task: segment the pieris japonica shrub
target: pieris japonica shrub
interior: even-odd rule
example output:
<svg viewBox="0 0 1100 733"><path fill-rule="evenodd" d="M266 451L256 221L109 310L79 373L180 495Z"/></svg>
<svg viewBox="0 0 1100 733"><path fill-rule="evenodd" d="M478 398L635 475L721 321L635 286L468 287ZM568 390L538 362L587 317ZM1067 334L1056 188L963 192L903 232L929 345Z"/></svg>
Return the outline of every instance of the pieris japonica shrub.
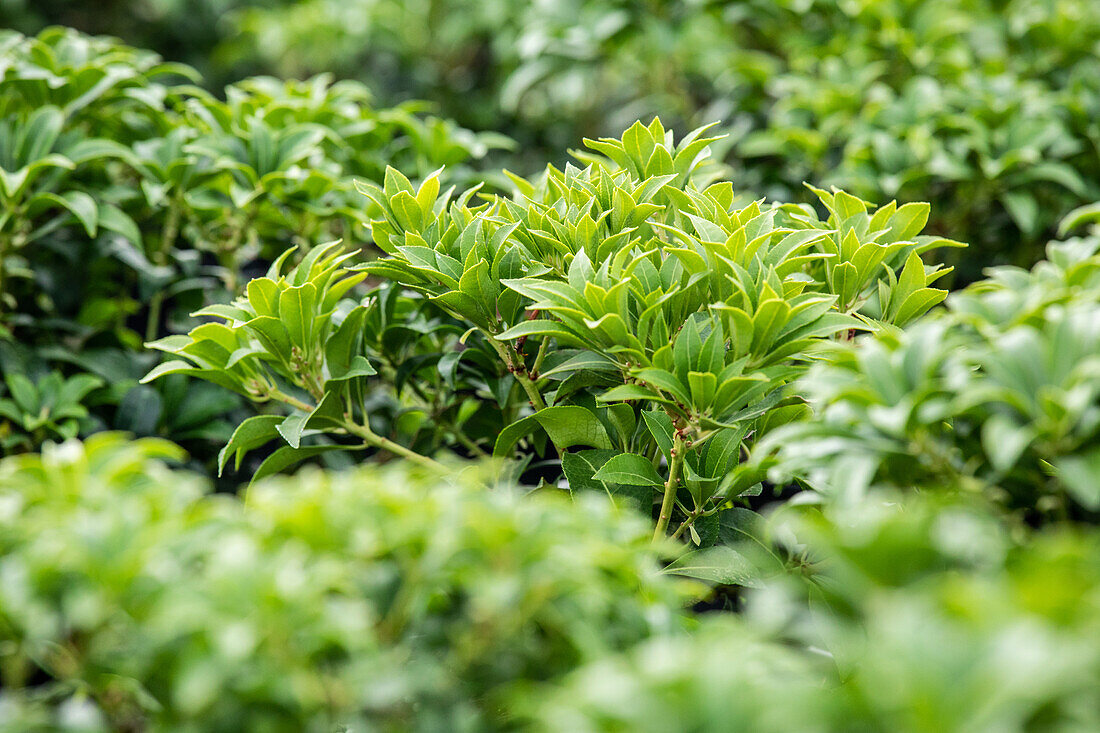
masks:
<svg viewBox="0 0 1100 733"><path fill-rule="evenodd" d="M336 245L317 246L296 266L287 271L282 257L237 300L198 312L213 319L188 333L149 344L174 356L145 379L179 372L213 381L256 401L282 402L288 410L243 422L222 454L222 464L272 440L279 447L259 471L263 474L330 450L379 449L424 463L432 461L377 430L370 409L376 390L414 391L417 367L403 371L407 384L378 380L371 325L389 306L382 295L358 296L353 287L366 276L399 284L461 325L434 366L446 376L407 398L408 407L451 422L440 448L516 459L553 484L628 497L656 517L656 536L667 532L702 546L715 543L724 506L743 495L759 491L760 473L740 468L750 447L772 428L804 415L804 401L786 388L830 341L911 322L947 295L931 285L948 270L924 264L920 255L955 242L921 234L930 209L924 204L872 206L842 191L815 190L820 208L745 200L707 164L710 139L702 128L678 140L657 121L634 125L619 139L588 140L581 167L549 168L531 181L513 175L514 191L508 196L445 188L435 174L417 186L392 167L381 184L360 186L373 203L372 238L386 256L359 265ZM423 395L461 373L475 398L492 406L487 419L466 431L463 420L479 410L477 403L444 397L443 403L470 405L445 416L424 404ZM420 339L416 330L393 338ZM410 297L389 290L384 298Z"/></svg>
<svg viewBox="0 0 1100 733"><path fill-rule="evenodd" d="M600 497L523 496L510 486L487 486L485 471L455 463L448 477L407 464L341 473L302 472L297 478L258 484L243 498L208 494L206 481L164 465L180 453L173 445L103 433L81 443L48 444L44 453L0 459L0 730L327 731L477 731L506 727L509 695L526 685L553 678L581 663L681 625L679 582L660 573L647 522Z"/></svg>

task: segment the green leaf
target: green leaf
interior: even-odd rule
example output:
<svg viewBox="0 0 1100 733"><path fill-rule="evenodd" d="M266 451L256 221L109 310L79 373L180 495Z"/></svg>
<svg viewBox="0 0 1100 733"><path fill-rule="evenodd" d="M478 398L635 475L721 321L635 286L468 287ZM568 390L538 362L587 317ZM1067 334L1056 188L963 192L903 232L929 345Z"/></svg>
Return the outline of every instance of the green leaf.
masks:
<svg viewBox="0 0 1100 733"><path fill-rule="evenodd" d="M649 130L637 120L623 135L622 141L623 147L632 160L638 165L638 170L631 171L640 177L644 177L644 171L640 169L648 160L655 146L653 138Z"/></svg>
<svg viewBox="0 0 1100 733"><path fill-rule="evenodd" d="M341 378L346 374L351 366L352 358L359 355L355 352L360 346L359 337L362 333L367 312L366 307L358 306L351 310L340 324L325 342L325 363L331 378Z"/></svg>
<svg viewBox="0 0 1100 733"><path fill-rule="evenodd" d="M839 304L843 307L851 306L859 292L860 284L857 269L851 262L845 262L833 267L831 289L837 295Z"/></svg>
<svg viewBox="0 0 1100 733"><path fill-rule="evenodd" d="M843 222L856 215L866 213L867 207L865 203L856 197L842 190L835 192L833 199L833 205L840 221Z"/></svg>
<svg viewBox="0 0 1100 733"><path fill-rule="evenodd" d="M13 373L6 376L5 380L15 402L22 411L27 414L36 414L39 409L39 394L33 383L23 374Z"/></svg>
<svg viewBox="0 0 1100 733"><path fill-rule="evenodd" d="M279 295L279 319L285 328L291 343L308 353L312 342L317 298L317 287L312 283L307 282L302 285L285 288Z"/></svg>
<svg viewBox="0 0 1100 733"><path fill-rule="evenodd" d="M495 320L497 297L500 292L499 285L490 277L489 272L490 267L488 262L482 260L462 273L459 283L459 290L475 301L483 312L489 316L489 320Z"/></svg>
<svg viewBox="0 0 1100 733"><path fill-rule="evenodd" d="M1010 216L1022 232L1028 235L1036 233L1041 225L1039 204L1034 195L1023 191L1013 191L1002 194L1001 200Z"/></svg>
<svg viewBox="0 0 1100 733"><path fill-rule="evenodd" d="M629 453L624 453L616 456L608 461L594 476L598 480L636 486L660 486L664 484L664 480L657 472L650 461L641 455Z"/></svg>
<svg viewBox="0 0 1100 733"><path fill-rule="evenodd" d="M1094 202L1074 209L1061 220L1058 227L1058 235L1062 236L1086 223L1091 223L1100 222L1100 202Z"/></svg>
<svg viewBox="0 0 1100 733"><path fill-rule="evenodd" d="M490 326L484 316L484 312L478 301L466 294L458 291L451 291L438 296L433 296L432 301L438 303L461 319L467 320L487 330Z"/></svg>
<svg viewBox="0 0 1100 733"><path fill-rule="evenodd" d="M925 286L927 282L924 264L917 252L910 252L902 271L898 277L898 282L890 297L892 308L896 302L897 309L894 316L909 296Z"/></svg>
<svg viewBox="0 0 1100 733"><path fill-rule="evenodd" d="M719 543L726 546L739 547L742 555L752 557L756 565L762 570L766 569L770 572L783 572L784 562L772 549L767 538L766 522L760 514L742 507L734 507L719 513Z"/></svg>
<svg viewBox="0 0 1100 733"><path fill-rule="evenodd" d="M243 325L260 340L269 354L285 361L289 360L291 349L291 342L286 329L282 321L273 317L266 316L254 318Z"/></svg>
<svg viewBox="0 0 1100 733"><path fill-rule="evenodd" d="M948 294L946 290L931 288L921 288L904 299L898 309L893 319L894 324L898 326L904 326L914 319L928 312L931 308L944 300Z"/></svg>
<svg viewBox="0 0 1100 733"><path fill-rule="evenodd" d="M510 455L514 446L519 440L528 435L536 428L537 424L533 415L529 415L506 426L498 435L494 446L493 455L497 457L501 457Z"/></svg>
<svg viewBox="0 0 1100 733"><path fill-rule="evenodd" d="M570 491L574 492L587 491L598 491L602 492L607 490L604 484L598 480L594 479L594 475L604 464L618 453L614 450L600 449L592 449L575 452L567 452L561 456L563 472L566 478Z"/></svg>
<svg viewBox="0 0 1100 733"><path fill-rule="evenodd" d="M223 447L218 456L218 475L221 475L230 458L234 458L234 469L239 470L243 457L250 451L278 437L279 433L277 428L285 419L280 415L258 415L247 419L239 425L233 433L228 443Z"/></svg>
<svg viewBox="0 0 1100 733"><path fill-rule="evenodd" d="M898 208L896 212L890 219L890 228L889 241L906 241L911 240L922 231L928 220L931 208L929 203L915 202L906 204Z"/></svg>
<svg viewBox="0 0 1100 733"><path fill-rule="evenodd" d="M247 298L257 316L264 316L278 318L279 314L279 289L277 283L272 279L265 277L251 280L246 287Z"/></svg>
<svg viewBox="0 0 1100 733"><path fill-rule="evenodd" d="M571 492L586 491L606 492L607 488L603 483L593 478L594 474L609 460L618 454L617 451L605 449L590 449L573 452L568 452L561 455L563 470Z"/></svg>
<svg viewBox="0 0 1100 733"><path fill-rule="evenodd" d="M154 368L140 380L140 384L146 384L162 376L173 374L182 374L197 377L239 393L243 391L241 383L232 376L224 372L207 369L200 369L187 362L179 360L172 360L163 363Z"/></svg>
<svg viewBox="0 0 1100 733"><path fill-rule="evenodd" d="M583 345L583 341L568 330L559 322L542 319L536 319L528 321L524 321L508 329L495 337L498 341L506 341L528 336L554 337L561 343L573 345Z"/></svg>
<svg viewBox="0 0 1100 733"><path fill-rule="evenodd" d="M191 314L194 317L216 317L221 318L227 321L239 321L244 322L250 320L253 316L253 314L241 308L235 306L224 304L211 304Z"/></svg>
<svg viewBox="0 0 1100 733"><path fill-rule="evenodd" d="M615 387L596 397L597 402L611 402L641 400L655 401L672 405L672 401L663 397L657 392L647 387L635 384L628 384Z"/></svg>
<svg viewBox="0 0 1100 733"><path fill-rule="evenodd" d="M65 380L58 391L57 400L58 405L71 404L77 403L84 399L91 391L104 385L104 381L98 377L90 374L77 374Z"/></svg>
<svg viewBox="0 0 1100 733"><path fill-rule="evenodd" d="M692 404L697 410L707 410L712 406L717 388L717 376L710 372L697 372L693 371L688 373L688 378L691 390Z"/></svg>
<svg viewBox="0 0 1100 733"><path fill-rule="evenodd" d="M98 212L99 227L120 235L128 241L139 247L143 245L143 239L137 224L131 217L116 206L101 203Z"/></svg>
<svg viewBox="0 0 1100 733"><path fill-rule="evenodd" d="M607 411L608 420L614 427L624 448L627 447L634 434L636 426L636 416L632 407L623 403L617 403L608 406Z"/></svg>
<svg viewBox="0 0 1100 733"><path fill-rule="evenodd" d="M54 204L67 210L82 226L89 237L94 237L97 231L99 218L99 209L95 200L89 194L78 191L69 191L59 195L49 192L38 194L35 199Z"/></svg>
<svg viewBox="0 0 1100 733"><path fill-rule="evenodd" d="M589 351L582 351L578 353L574 352L563 361L544 368L538 377L543 378L553 377L557 379L563 379L575 373L589 371L597 371L611 374L619 372L617 364L606 356ZM547 357L547 363L551 363L551 357Z"/></svg>
<svg viewBox="0 0 1100 733"><path fill-rule="evenodd" d="M674 442L674 435L675 429L671 418L662 411L654 410L641 412L643 419L650 433L667 460L671 460L671 452Z"/></svg>
<svg viewBox="0 0 1100 733"><path fill-rule="evenodd" d="M535 420L544 428L557 449L561 451L577 445L586 445L596 448L612 448L611 443L603 426L595 414L581 406L552 406L540 411L534 415Z"/></svg>
<svg viewBox="0 0 1100 733"><path fill-rule="evenodd" d="M366 357L359 355L355 355L346 369L338 376L331 377L325 384L338 383L357 378L374 376L378 373Z"/></svg>
<svg viewBox="0 0 1100 733"><path fill-rule="evenodd" d="M493 452L496 456L508 455L518 440L531 432L536 424L544 429L559 452L577 445L583 445L595 448L611 449L612 445L604 427L595 414L583 407L572 405L548 407L505 428L498 437Z"/></svg>
<svg viewBox="0 0 1100 733"><path fill-rule="evenodd" d="M679 403L683 405L690 405L690 398L684 387L674 375L667 371L654 367L647 367L633 373L638 379L668 393Z"/></svg>
<svg viewBox="0 0 1100 733"><path fill-rule="evenodd" d="M280 422L277 428L278 433L284 438L290 447L297 449L300 445L302 433L313 411L308 413L297 410Z"/></svg>
<svg viewBox="0 0 1100 733"><path fill-rule="evenodd" d="M571 492L589 491L606 493L614 498L623 498L643 511L648 511L653 505L653 492L651 487L642 487L603 481L594 478L594 474L612 458L619 454L615 451L594 449L566 453L561 456L563 470Z"/></svg>
<svg viewBox="0 0 1100 733"><path fill-rule="evenodd" d="M692 318L686 322L674 342L673 349L673 359L676 375L680 380L686 379L688 371L692 369L698 363L703 343L696 320Z"/></svg>

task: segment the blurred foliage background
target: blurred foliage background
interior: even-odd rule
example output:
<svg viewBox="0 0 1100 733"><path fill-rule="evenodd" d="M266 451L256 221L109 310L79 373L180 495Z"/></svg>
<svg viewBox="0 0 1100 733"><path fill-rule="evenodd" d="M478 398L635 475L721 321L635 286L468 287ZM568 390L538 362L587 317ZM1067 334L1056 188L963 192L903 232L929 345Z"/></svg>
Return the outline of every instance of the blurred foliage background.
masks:
<svg viewBox="0 0 1100 733"><path fill-rule="evenodd" d="M27 33L53 23L114 35L200 69L212 89L258 72L299 78L323 71L364 81L384 105L416 98L432 100L438 113L472 129L501 131L521 143L509 166L528 173L548 160L559 164L583 136L614 135L635 120L659 116L677 130L716 120L731 134L725 156L741 190L785 200L809 200L801 182L839 186L878 203L892 199L930 201L937 216L932 230L972 244L968 254L954 253L960 283L976 279L984 266L1000 263L1031 264L1038 259L1056 221L1076 206L1098 197L1100 174L1100 17L1092 0L776 0L632 2L613 0L410 0L315 0L264 2L245 0L118 0L92 5L54 0L10 0L0 5L0 23Z"/></svg>

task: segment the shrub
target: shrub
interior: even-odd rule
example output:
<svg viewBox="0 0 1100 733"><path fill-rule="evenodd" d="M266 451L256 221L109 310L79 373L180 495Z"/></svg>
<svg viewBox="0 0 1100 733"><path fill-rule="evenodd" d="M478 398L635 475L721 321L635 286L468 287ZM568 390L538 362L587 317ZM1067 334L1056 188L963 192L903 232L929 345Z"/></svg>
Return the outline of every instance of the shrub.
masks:
<svg viewBox="0 0 1100 733"><path fill-rule="evenodd" d="M454 465L450 480L405 465L337 474L312 473L252 488L244 501L222 495L208 496L204 480L166 467L161 457L180 457L171 445L101 434L85 443L48 444L44 453L0 460L0 710L24 710L25 714L92 721L96 729L242 730L330 730L340 725L375 730L485 730L505 725L504 692L524 683L550 679L582 662L678 624L681 595L672 581L659 575L645 523L596 496L578 497L575 503L551 496L522 497L508 487L486 488L477 469Z"/></svg>
<svg viewBox="0 0 1100 733"><path fill-rule="evenodd" d="M729 182L713 181L706 169L709 139L699 129L679 141L655 119L648 127L636 122L619 140L588 141L587 167L550 168L534 182L514 176L515 193L473 204L474 189L454 198L433 175L417 186L391 168L382 186L362 186L377 210L371 236L387 256L358 268L419 293L462 325L449 347L481 379L480 400L496 399L500 421L486 433L466 434L463 447L483 445L499 456L560 458L560 466L540 465L544 480L631 497L647 512L657 503L657 535L669 529L699 545L714 544L722 506L757 487L758 475L737 470L743 452L768 429L799 416L802 402L784 389L829 338L909 322L947 295L929 285L947 271L922 264L921 253L956 242L919 234L928 216L928 205L892 203L869 212L868 204L841 191L817 191L828 217L822 221L811 207L741 202ZM338 305L339 298L362 276L343 273L347 257L320 247L285 276L276 265L267 277L251 281L243 298L202 312L219 320L149 345L180 357L151 371L147 381L175 371L209 379L257 400L276 399L294 409L284 420L269 414L241 425L223 454L223 462L272 440L281 446L267 464L277 469L325 451L374 447L413 457L371 427L371 352L360 336L378 298ZM305 429L323 435L302 444Z"/></svg>

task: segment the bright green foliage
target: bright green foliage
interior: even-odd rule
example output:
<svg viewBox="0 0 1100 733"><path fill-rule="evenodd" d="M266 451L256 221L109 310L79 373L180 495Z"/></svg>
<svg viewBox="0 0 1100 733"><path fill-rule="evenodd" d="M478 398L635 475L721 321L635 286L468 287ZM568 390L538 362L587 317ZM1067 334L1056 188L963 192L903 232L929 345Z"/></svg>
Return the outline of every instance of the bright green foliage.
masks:
<svg viewBox="0 0 1100 733"><path fill-rule="evenodd" d="M690 635L650 641L623 657L602 660L576 673L557 691L525 700L537 731L838 731L987 731L1010 730L1085 731L1100 725L1100 606L1100 537L1095 532L1049 531L1016 547L992 512L963 503L916 501L888 504L879 495L832 518L806 516L792 525L808 556L807 578L776 579L748 595L746 616L739 622L711 615Z"/></svg>
<svg viewBox="0 0 1100 733"><path fill-rule="evenodd" d="M136 236L136 225L108 196L95 196L88 183L109 161L129 159L125 145L164 108L167 87L157 79L195 74L182 66L161 63L156 55L61 29L49 29L33 40L9 32L0 37L0 53L3 60L0 94L4 122L0 124L0 198L4 211L0 226L0 313L15 308L18 290L4 275L34 277L35 256L21 253L27 246L47 247L59 238L64 239L69 225L77 226L87 238L94 238L101 229L123 236Z"/></svg>
<svg viewBox="0 0 1100 733"><path fill-rule="evenodd" d="M607 156L582 169L550 167L537 181L514 180L517 192L511 199L493 198L471 209L468 193L453 203L431 181L415 191L394 171L383 188L365 187L386 216L373 226L375 241L392 256L366 268L423 292L489 339L536 409L533 415L504 427L493 452L507 456L525 435L544 430L560 453L577 445L619 453L618 461L650 463L649 471L634 470L626 482L596 473L596 485L613 492L621 485L662 486L672 495L681 487L680 464L684 464L684 530L697 518L749 486L731 482L742 441L755 430L797 413L797 405L783 403L782 385L799 371L806 355L822 337L878 324L861 311L872 298L909 304L889 311L885 322L920 314L945 294L925 287L939 272L926 273L917 253L948 241L916 237L923 225L919 207L886 207L869 217L865 203L837 192L844 210L823 223L803 212L739 201L729 183L716 182L697 189L693 177L706 158L710 140L697 130L678 144L656 119L648 127L636 122L620 139L587 143ZM834 261L857 271L862 279L852 285L830 278ZM909 254L914 258L898 277L893 271ZM607 463L607 452L584 459ZM840 285L846 297L843 309L837 307ZM821 196L832 208L834 193ZM667 474L657 472L664 457Z"/></svg>
<svg viewBox="0 0 1100 733"><path fill-rule="evenodd" d="M255 478L338 446L301 447L302 436L327 429L361 436L367 445L388 446L371 433L364 410L365 379L377 373L362 353L366 306L349 306L335 319L342 297L365 278L365 274L351 274L341 266L354 254L341 252L336 243L315 248L295 267L284 275L279 274L290 250L271 266L267 276L250 281L245 295L229 305L215 305L196 313L222 321L204 323L184 335L170 336L148 345L181 358L160 364L142 380L148 382L171 373L198 376L259 402L275 399L296 408L290 416L258 415L247 419L238 427L219 457L219 470L233 457L237 468L246 452L278 437L288 444L256 472ZM363 415L364 424L355 423L357 413Z"/></svg>
<svg viewBox="0 0 1100 733"><path fill-rule="evenodd" d="M750 92L761 114L734 148L743 162L748 185L782 197L806 180L832 184L871 199L928 200L934 205L933 229L968 241L974 250L957 259L963 278L975 281L985 265L1006 262L1029 265L1037 259L1058 218L1076 205L1097 198L1096 177L1100 164L1090 130L1098 99L1096 60L1090 50L1100 29L1089 2L1069 2L1039 6L1027 0L1006 1L857 2L843 9L835 3L814 2L808 18L790 1L777 16L761 20L765 36L777 45L776 61L759 92Z"/></svg>
<svg viewBox="0 0 1100 733"><path fill-rule="evenodd" d="M1100 513L1100 235L1054 243L1033 271L1004 267L952 297L940 286L955 264L970 279L977 267L955 253L931 266L923 258L959 244L924 230L977 240L981 264L1025 260L1061 213L1064 232L1098 219L1096 14L1081 0L1037 11L1030 0L678 3L636 6L589 0L548 3L307 2L247 11L224 22L292 66L354 58L383 88L450 90L436 98L482 128L506 108L525 145L511 172L483 179L467 165L503 142L402 107L379 111L359 83L254 77L211 94L192 70L120 44L63 30L0 37L0 450L46 452L0 462L0 728L16 730L411 730L1082 731L1100 728L1100 539L1085 526ZM242 498L206 495L203 482L159 463L174 447L104 434L82 444L48 442L111 426L224 445L216 463L261 479L311 459L335 466L401 457L397 465L255 483ZM702 578L706 605L742 608L742 617L684 623L682 590L668 575ZM675 111L665 119L724 119L679 139L658 120L625 126L649 108ZM311 58L282 53L282 40L324 30ZM770 519L756 512L765 486L783 497L809 487ZM591 135L569 165L539 151ZM135 349L143 341L171 358L159 366ZM457 461L494 453L491 469ZM523 497L508 486L518 480L541 489ZM271 35L271 19L290 18L294 26ZM528 177L532 159L556 163Z"/></svg>
<svg viewBox="0 0 1100 733"><path fill-rule="evenodd" d="M479 366L469 354L444 354L433 349L454 347L458 335L454 325L416 311L425 305L392 289L376 290L360 301L347 297L368 275L346 270L351 254L334 243L316 247L285 275L280 274L289 251L271 266L267 276L249 281L245 294L229 305L213 305L194 315L218 320L195 327L186 335L169 336L148 345L179 358L160 364L142 380L147 383L172 374L198 376L259 403L271 400L292 407L291 415L261 414L243 420L219 455L219 472L232 461L237 470L248 453L274 440L281 445L255 472L253 480L330 451L377 447L423 463L433 463L405 445L381 436L392 434L432 453L441 441L484 455L467 433L479 436L479 425L487 417L491 421L485 429L490 435L500 419L492 409L479 419L480 401L462 397L469 382L456 376L461 355L475 376L486 367L484 358ZM368 379L378 374L370 359L383 363L384 384ZM446 357L448 366L442 374L437 367ZM393 404L378 403L387 394Z"/></svg>
<svg viewBox="0 0 1100 733"><path fill-rule="evenodd" d="M232 304L211 306L196 315L217 318L224 322L203 323L185 336L170 336L153 343L150 347L189 359L195 366L185 361L167 362L152 372L146 381L167 373L211 373L215 381L260 402L273 394L276 377L320 400L329 384L376 373L364 360L356 363L354 357L365 308L361 306L344 313L339 325L332 322L339 301L366 275L351 275L341 266L353 254L342 253L336 243L314 248L302 261L283 276L280 268L291 252L272 265L267 276L250 281L244 295Z"/></svg>
<svg viewBox="0 0 1100 733"><path fill-rule="evenodd" d="M814 275L826 281L838 299L837 308L843 312L852 312L864 308L869 315L882 322L903 326L946 298L947 291L928 287L931 283L950 272L950 268L936 267L928 270L918 256L931 249L947 246L960 247L965 245L944 238L919 234L928 222L930 207L925 203L908 203L898 207L894 202L868 213L865 203L842 191L829 192L812 189L829 214L828 219L820 223L811 207L786 206L791 216L816 228L830 230L830 237L821 244L825 253L832 256L821 261L822 272Z"/></svg>
<svg viewBox="0 0 1100 733"><path fill-rule="evenodd" d="M380 213L372 223L373 240L389 256L361 268L420 293L469 329L454 349L475 343L496 353L498 366L512 374L516 392L532 406L527 414L504 409L492 452L504 456L541 454L547 437L565 465L568 450L584 446L600 453L585 452L568 484L616 493L625 485L647 511L661 487L660 534L677 512L680 533L704 543L692 524L753 486L754 474L735 473L743 451L764 431L801 413L801 403L783 390L825 339L913 319L947 294L927 286L945 270L923 266L920 253L953 242L921 235L928 206L892 204L869 213L867 204L842 192L818 192L830 215L823 222L809 209L740 201L729 182L695 183L706 178L710 139L700 129L677 142L656 118L647 126L637 122L618 140L590 141L587 167L550 168L534 182L513 176L514 196L476 196L476 187L457 197L432 174L417 187L395 169L388 169L383 186L361 185ZM190 357L198 369L170 362L148 377L182 368L262 400L271 394L268 382L250 372L250 339L263 341L263 359L284 365L282 375L314 398L278 428L294 450L303 426L357 432L333 416L367 412L359 403L347 401L344 383L328 384L320 377L321 361L296 372L283 331L301 330L297 310L267 317L256 304L257 296L275 300L276 283L262 279L251 282L243 312L206 311L234 322L232 343L220 344L216 358L199 354L211 340L228 336L221 326L201 325L189 339L173 337L154 346ZM354 340L359 324L349 314L340 352L363 360L367 355ZM313 316L324 334L331 304L327 302ZM258 446L258 437L231 443L230 452ZM279 418L269 415L247 424L257 425L273 426ZM321 340L301 358L327 348Z"/></svg>
<svg viewBox="0 0 1100 733"><path fill-rule="evenodd" d="M499 730L507 719L506 693L527 683L550 679L578 665L678 624L681 593L673 581L659 574L646 523L599 497L522 496L505 486L486 488L473 468L446 479L403 466L336 474L304 473L294 480L257 485L245 497L204 496L205 485L193 475L168 470L160 457L179 457L171 445L104 435L0 461L0 725L53 714L57 730L128 730L216 731L461 730Z"/></svg>
<svg viewBox="0 0 1100 733"><path fill-rule="evenodd" d="M807 396L816 413L812 420L779 430L761 443L759 459L768 464L773 449L779 462L774 475L795 476L821 490L858 500L866 486L877 483L917 488L935 484L987 490L1011 507L1050 516L1094 516L1100 505L1094 470L1100 463L1100 390L1097 379L1100 357L1100 238L1094 235L1048 246L1049 260L1028 271L1015 268L995 268L988 279L951 297L949 310L902 333L883 333L860 339L854 347L839 350L803 377L796 389Z"/></svg>
<svg viewBox="0 0 1100 733"><path fill-rule="evenodd" d="M24 346L0 340L0 375L21 375L34 384L48 383L57 369L50 369L50 362L65 366L70 375L62 381L98 380L98 387L84 394L80 402L84 416L78 419L78 434L84 435L112 428L140 435L170 435L173 441L185 447L194 446L207 452L193 458L188 465L195 470L210 471L206 465L211 448L227 442L238 422L248 416L240 397L214 384L194 381L183 375L168 376L155 386L139 384L139 380L161 359L156 352L133 353L89 343L82 349L67 344L43 345L33 350ZM33 436L8 424L0 430L12 439L12 451L37 450L43 440L60 438L42 433Z"/></svg>
<svg viewBox="0 0 1100 733"><path fill-rule="evenodd" d="M292 82L257 76L211 92L189 66L66 29L0 37L0 453L44 452L0 460L0 731L48 730L1091 731L1100 727L1100 499L1100 210L1098 21L1088 0L850 0L751 0L633 5L612 0L501 3L306 0L231 13L208 35L237 34L209 63L234 65L251 43L284 69L350 63L383 92L423 90L478 129L503 124L524 143L505 172L482 175L470 163L509 142L422 114L414 103L378 110L365 86L325 75ZM114 427L200 447L197 465L257 481L239 496L211 494L203 479L165 467L184 456L173 444L91 433ZM952 296L942 286L956 266L967 281L981 265L1029 261L1059 215L1062 235L1092 223L1089 234L1051 245L1032 271L1004 266ZM253 0L159 0L133 13L195 21ZM347 471L268 478L309 460ZM678 139L652 111L678 124L721 119ZM686 620L685 603L742 614ZM589 135L569 164L545 153ZM926 229L977 242L974 259Z"/></svg>
<svg viewBox="0 0 1100 733"><path fill-rule="evenodd" d="M74 118L83 124L102 130L123 131L140 122L143 115L142 108L153 111L161 107L165 96L161 82L177 82L181 79L198 80L198 73L182 64L166 63L153 51L136 49L105 38L95 38L65 28L53 27L44 30L32 39L10 32L4 33L2 46L6 63L3 70L6 95L3 103L10 108L53 106L59 108L66 118Z"/></svg>
<svg viewBox="0 0 1100 733"><path fill-rule="evenodd" d="M344 236L360 236L363 219L361 197L354 192L353 177L381 180L386 164L400 165L412 174L423 175L439 164L453 165L456 180L467 180L472 173L462 163L502 144L503 138L491 135L476 136L439 119L421 119L407 108L373 111L366 87L350 82L333 83L329 76L318 76L304 82L286 82L264 77L246 80L227 88L225 103L195 88L179 89L177 102L183 113L182 124L177 123L170 136L151 145L152 160L142 167L144 204L169 210L175 205L180 207L178 227L199 248L215 251L234 284L240 266L258 255L273 260L287 244L303 245Z"/></svg>

